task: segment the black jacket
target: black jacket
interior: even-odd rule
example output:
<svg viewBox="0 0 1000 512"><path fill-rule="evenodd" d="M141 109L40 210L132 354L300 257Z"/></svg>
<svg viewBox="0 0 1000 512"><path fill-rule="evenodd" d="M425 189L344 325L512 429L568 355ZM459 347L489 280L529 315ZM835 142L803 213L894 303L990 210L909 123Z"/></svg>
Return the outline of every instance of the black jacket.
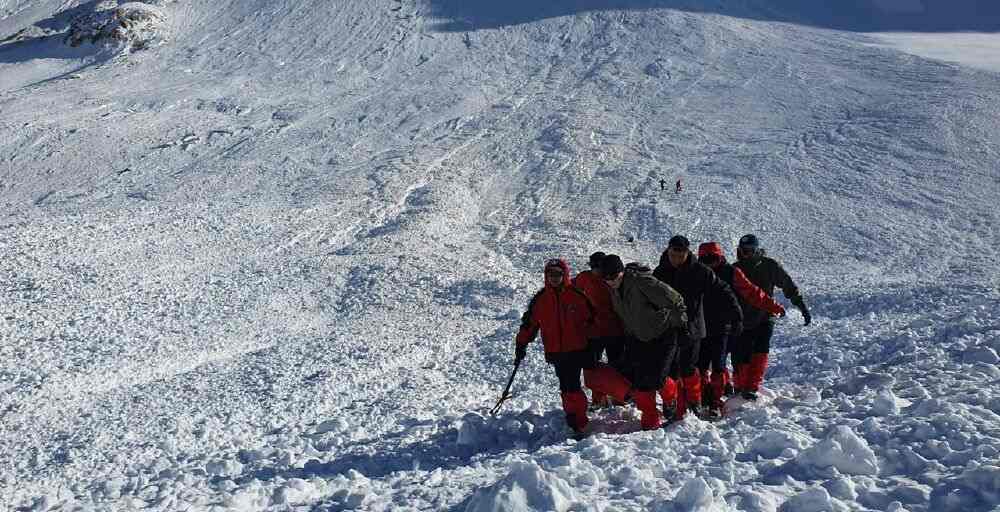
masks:
<svg viewBox="0 0 1000 512"><path fill-rule="evenodd" d="M732 323L743 320L743 308L733 287L734 273L734 267L730 264L724 263L712 270L723 282L727 284L737 297L737 304L741 306L738 318L734 317L729 305L729 298L720 294L712 294L705 297L705 313L707 336L714 336L728 332Z"/></svg>
<svg viewBox="0 0 1000 512"><path fill-rule="evenodd" d="M693 339L703 339L709 332L717 333L727 328L730 323L742 320L742 312L738 300L731 287L716 276L715 272L707 266L698 262L689 251L685 262L676 269L670 264L668 255L665 250L653 275L679 292L684 298L687 310L689 330L689 336ZM711 307L712 311L706 314L706 309ZM706 320L711 321L713 325L708 326Z"/></svg>
<svg viewBox="0 0 1000 512"><path fill-rule="evenodd" d="M787 299L801 309L804 305L798 288L789 275L778 261L766 256L763 250L759 250L756 255L748 259L740 260L734 263L734 267L739 268L749 280L759 287L769 296L773 297L775 287L780 288ZM765 312L752 308L747 308L744 324L747 329L755 327L765 322L773 322L772 318Z"/></svg>

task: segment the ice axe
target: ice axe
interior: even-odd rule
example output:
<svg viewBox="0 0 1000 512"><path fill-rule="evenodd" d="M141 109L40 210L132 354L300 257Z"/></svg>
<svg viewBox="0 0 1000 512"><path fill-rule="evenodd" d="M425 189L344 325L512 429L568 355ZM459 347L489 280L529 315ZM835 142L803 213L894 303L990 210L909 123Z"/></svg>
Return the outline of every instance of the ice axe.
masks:
<svg viewBox="0 0 1000 512"><path fill-rule="evenodd" d="M490 416L496 416L505 401L512 397L510 390L515 377L522 360L517 360L504 390L501 396L494 407L490 411Z"/></svg>

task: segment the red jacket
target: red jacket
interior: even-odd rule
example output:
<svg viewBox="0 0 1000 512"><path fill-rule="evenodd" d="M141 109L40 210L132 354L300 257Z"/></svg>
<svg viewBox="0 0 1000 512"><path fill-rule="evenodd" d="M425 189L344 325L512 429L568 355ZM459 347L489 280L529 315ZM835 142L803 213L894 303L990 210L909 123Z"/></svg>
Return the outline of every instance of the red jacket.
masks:
<svg viewBox="0 0 1000 512"><path fill-rule="evenodd" d="M522 317L522 323L516 338L517 345L525 345L533 340L540 329L546 354L559 353L586 350L591 333L594 317L593 307L584 293L571 285L569 277L569 266L562 260L560 264L564 272L563 283L558 287L553 287L547 284L532 299L527 310Z"/></svg>
<svg viewBox="0 0 1000 512"><path fill-rule="evenodd" d="M611 296L611 290L601 277L589 270L580 273L572 279L572 284L587 296L594 308L595 314L593 329L591 333L593 337L624 336L624 327L622 321L614 311Z"/></svg>
<svg viewBox="0 0 1000 512"><path fill-rule="evenodd" d="M779 315L784 313L785 309L762 289L749 280L739 268L729 266L732 270L732 280L731 284L739 298L754 308L764 311L772 315ZM721 245L716 242L709 242L699 245L699 258L706 255L715 255L719 260L713 268L717 272L723 267L728 265Z"/></svg>

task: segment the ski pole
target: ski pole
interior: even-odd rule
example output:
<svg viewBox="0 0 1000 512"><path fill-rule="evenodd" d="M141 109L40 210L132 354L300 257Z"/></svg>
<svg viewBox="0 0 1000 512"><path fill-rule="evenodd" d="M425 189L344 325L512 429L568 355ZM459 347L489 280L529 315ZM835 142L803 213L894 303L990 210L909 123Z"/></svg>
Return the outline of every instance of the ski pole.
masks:
<svg viewBox="0 0 1000 512"><path fill-rule="evenodd" d="M510 390L516 374L521 363L521 361L516 361L509 379L501 396L494 407L490 410L490 414L494 417L498 413L503 403L508 399L512 397Z"/></svg>

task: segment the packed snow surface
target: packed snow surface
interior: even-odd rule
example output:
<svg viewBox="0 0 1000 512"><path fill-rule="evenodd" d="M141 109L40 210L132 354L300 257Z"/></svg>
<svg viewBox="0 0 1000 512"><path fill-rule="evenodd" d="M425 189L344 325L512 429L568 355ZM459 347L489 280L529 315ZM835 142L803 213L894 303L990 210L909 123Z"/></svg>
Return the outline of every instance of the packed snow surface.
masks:
<svg viewBox="0 0 1000 512"><path fill-rule="evenodd" d="M327 510L1000 511L1000 214L1000 75L980 67L924 58L873 43L871 31L950 31L988 31L988 18L963 11L964 0L938 19L940 2L879 0L849 17L820 2L632 0L470 2L447 0L185 0L112 6L144 21L135 33L155 38L140 51L115 51L102 44L67 45L71 23L101 2L0 0L0 510ZM632 406L594 412L590 437L572 440L563 421L556 378L534 344L499 415L488 415L511 371L514 334L548 257L566 257L577 271L595 249L654 264L670 235L722 242L731 256L737 238L752 231L790 271L813 311L810 327L792 306L777 326L760 401L734 404L725 420L710 423L691 417L666 429L641 433ZM682 194L659 187L680 178Z"/></svg>

